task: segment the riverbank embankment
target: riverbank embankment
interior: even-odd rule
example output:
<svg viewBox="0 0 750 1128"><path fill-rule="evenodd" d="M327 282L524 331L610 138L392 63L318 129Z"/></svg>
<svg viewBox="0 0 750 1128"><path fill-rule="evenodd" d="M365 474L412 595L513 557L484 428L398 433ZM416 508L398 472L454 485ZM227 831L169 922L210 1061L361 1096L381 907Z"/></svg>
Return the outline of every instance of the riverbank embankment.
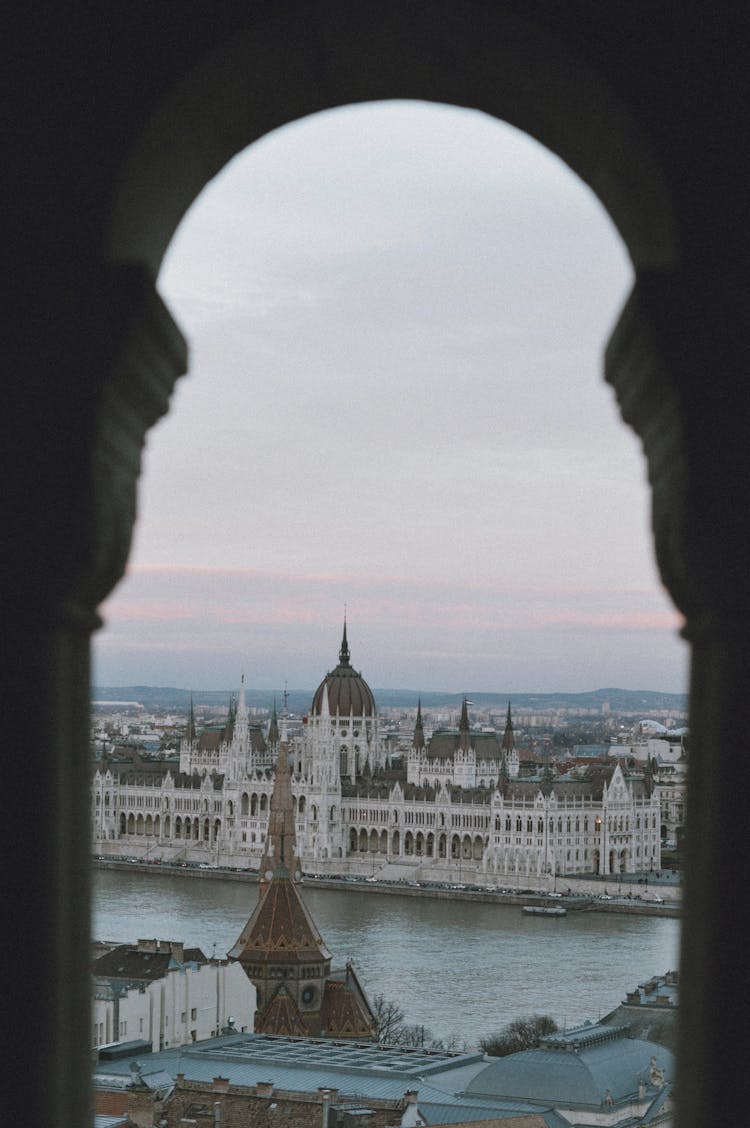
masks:
<svg viewBox="0 0 750 1128"><path fill-rule="evenodd" d="M305 875L302 884L307 887L338 891L350 889L378 895L427 898L447 901L542 907L555 905L563 907L569 912L604 912L677 918L681 915L681 907L677 901L651 901L632 894L611 895L607 893L574 892L563 894L552 894L531 890L492 890L403 881L385 881L357 876ZM182 877L197 880L221 880L257 884L258 872L191 864L175 864L98 857L91 862L95 868Z"/></svg>

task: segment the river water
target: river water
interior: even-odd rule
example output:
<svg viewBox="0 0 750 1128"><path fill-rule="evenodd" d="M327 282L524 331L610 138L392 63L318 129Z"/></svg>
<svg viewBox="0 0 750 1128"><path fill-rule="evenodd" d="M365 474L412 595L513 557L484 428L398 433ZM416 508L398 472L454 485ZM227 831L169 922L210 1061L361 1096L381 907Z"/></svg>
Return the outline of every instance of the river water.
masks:
<svg viewBox="0 0 750 1128"><path fill-rule="evenodd" d="M304 898L338 967L351 958L370 997L380 992L400 1005L408 1022L423 1025L439 1038L456 1037L471 1044L517 1017L535 1013L551 1014L562 1027L597 1018L612 1010L637 983L678 966L679 920L611 913L572 912L562 919L524 915L519 906L456 902L349 889L331 890L304 888ZM178 940L202 948L207 955L224 956L239 934L257 900L258 886L217 878L198 880L165 875L96 870L94 874L93 936L97 939L132 941L142 937Z"/></svg>

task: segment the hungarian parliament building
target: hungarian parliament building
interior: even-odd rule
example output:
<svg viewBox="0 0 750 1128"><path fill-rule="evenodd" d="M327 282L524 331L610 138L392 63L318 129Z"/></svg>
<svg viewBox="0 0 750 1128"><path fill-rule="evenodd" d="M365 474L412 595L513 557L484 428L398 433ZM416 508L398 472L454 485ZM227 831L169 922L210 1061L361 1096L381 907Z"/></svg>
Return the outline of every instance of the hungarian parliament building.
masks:
<svg viewBox="0 0 750 1128"><path fill-rule="evenodd" d="M660 804L647 768L631 775L620 762L592 765L583 773L556 774L548 762L531 775L521 770L509 705L503 733L471 730L465 699L458 729L436 731L426 740L419 707L410 746L390 756L380 733L376 703L367 682L351 665L345 624L337 667L327 674L314 694L308 716L295 729L275 712L265 728L250 723L243 684L225 726L197 731L192 707L178 760L147 756L131 749L104 754L94 764L91 799L95 853L156 861L257 869L263 853L279 745L288 746L300 868L309 871L507 884L515 880L644 872L660 869Z"/></svg>

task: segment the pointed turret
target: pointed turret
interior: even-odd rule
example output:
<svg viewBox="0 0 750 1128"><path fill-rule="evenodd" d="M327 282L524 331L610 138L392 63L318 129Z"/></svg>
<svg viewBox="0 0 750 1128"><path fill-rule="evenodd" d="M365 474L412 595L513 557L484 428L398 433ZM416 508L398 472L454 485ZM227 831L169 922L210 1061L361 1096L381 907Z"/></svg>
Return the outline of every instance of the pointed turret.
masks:
<svg viewBox="0 0 750 1128"><path fill-rule="evenodd" d="M194 710L193 699L191 693L190 706L186 730L185 739L190 742L194 741L196 738L196 730Z"/></svg>
<svg viewBox="0 0 750 1128"><path fill-rule="evenodd" d="M464 751L468 751L470 747L470 730L468 716L468 703L465 696L463 700L460 722L459 725L459 747Z"/></svg>
<svg viewBox="0 0 750 1128"><path fill-rule="evenodd" d="M249 722L248 712L245 695L245 690L244 673L242 673L238 702L235 709L231 735L244 744L248 742Z"/></svg>
<svg viewBox="0 0 750 1128"><path fill-rule="evenodd" d="M350 654L347 637L346 617L344 620L342 641L339 654L339 665L346 666L350 665Z"/></svg>
<svg viewBox="0 0 750 1128"><path fill-rule="evenodd" d="M424 750L425 746L425 742L421 709L421 697L418 701L418 706L414 732L412 743L412 747L417 750Z"/></svg>
<svg viewBox="0 0 750 1128"><path fill-rule="evenodd" d="M279 731L276 706L276 699L274 698L273 708L268 733L268 744L271 749L275 749L279 742Z"/></svg>
<svg viewBox="0 0 750 1128"><path fill-rule="evenodd" d="M515 742L514 733L511 715L511 706L509 701L507 706L507 710L505 728L502 743L502 748L506 754L512 752L515 748Z"/></svg>

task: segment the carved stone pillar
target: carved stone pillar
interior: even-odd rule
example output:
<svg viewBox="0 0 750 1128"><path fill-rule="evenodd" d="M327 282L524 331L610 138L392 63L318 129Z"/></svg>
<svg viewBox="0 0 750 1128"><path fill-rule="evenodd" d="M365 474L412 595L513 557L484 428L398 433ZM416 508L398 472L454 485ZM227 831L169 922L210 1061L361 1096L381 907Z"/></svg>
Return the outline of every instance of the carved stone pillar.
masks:
<svg viewBox="0 0 750 1128"><path fill-rule="evenodd" d="M5 857L11 902L23 908L7 924L8 965L6 1008L19 1061L25 1047L24 1084L16 1089L23 1108L3 1107L8 1123L56 1124L66 1128L87 1123L90 1104L89 1048L93 1043L90 1015L89 877L91 845L89 766L90 634L100 623L95 608L122 575L130 546L141 451L147 430L166 409L175 380L186 368L186 346L145 271L123 266L45 282L45 293L55 295L37 324L14 326L25 347L19 350L15 400L6 397L2 419L4 452L13 456L14 472L3 495L6 550L3 558L1 670L4 729L15 750L5 763L5 784L15 799L5 812L6 840L14 844L14 856Z"/></svg>
<svg viewBox="0 0 750 1128"><path fill-rule="evenodd" d="M655 274L639 277L607 350L606 376L616 390L624 416L642 438L653 492L653 530L661 576L686 621L685 636L692 645L685 907L682 930L678 1095L680 1128L743 1123L747 1113L744 1092L736 1080L746 1072L746 1039L728 1017L750 1013L750 980L746 943L750 930L750 892L745 874L750 824L747 801L750 790L750 760L743 736L750 672L750 399L747 390L747 286L736 278L696 271L693 275Z"/></svg>

